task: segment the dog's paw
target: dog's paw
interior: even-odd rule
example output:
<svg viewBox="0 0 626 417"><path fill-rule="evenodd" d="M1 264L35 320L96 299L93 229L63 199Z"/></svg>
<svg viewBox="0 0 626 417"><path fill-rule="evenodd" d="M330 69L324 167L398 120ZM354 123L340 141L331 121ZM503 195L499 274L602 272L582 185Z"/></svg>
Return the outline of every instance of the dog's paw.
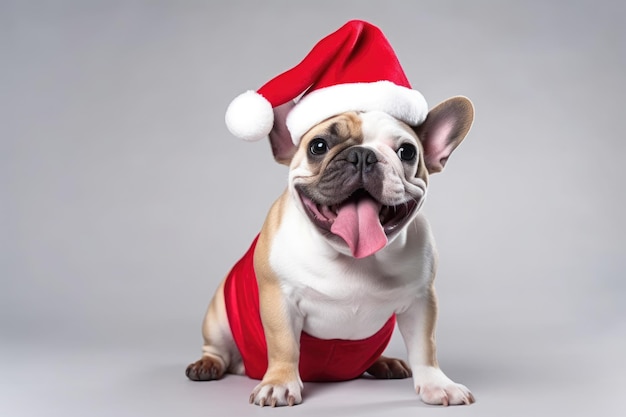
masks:
<svg viewBox="0 0 626 417"><path fill-rule="evenodd" d="M203 358L189 365L186 370L186 375L190 380L197 381L207 381L219 379L224 375L224 365L219 360L208 357L203 357Z"/></svg>
<svg viewBox="0 0 626 417"><path fill-rule="evenodd" d="M412 374L408 365L403 360L381 356L371 367L366 370L366 372L378 379L402 379L410 377Z"/></svg>
<svg viewBox="0 0 626 417"><path fill-rule="evenodd" d="M431 367L426 367L414 371L415 389L424 403L435 405L468 405L474 403L475 399L469 389L463 385L454 382L447 377L440 369Z"/></svg>
<svg viewBox="0 0 626 417"><path fill-rule="evenodd" d="M302 402L302 383L298 380L283 382L266 382L264 381L257 385L250 396L249 400L251 404L255 404L261 406L269 406L273 407L286 405L291 406L299 404Z"/></svg>
<svg viewBox="0 0 626 417"><path fill-rule="evenodd" d="M446 406L451 405L469 405L475 402L475 400L468 388L461 384L458 384L450 381L450 383L445 385L433 385L427 384L420 386L416 389L422 401L425 403L433 405L442 405Z"/></svg>

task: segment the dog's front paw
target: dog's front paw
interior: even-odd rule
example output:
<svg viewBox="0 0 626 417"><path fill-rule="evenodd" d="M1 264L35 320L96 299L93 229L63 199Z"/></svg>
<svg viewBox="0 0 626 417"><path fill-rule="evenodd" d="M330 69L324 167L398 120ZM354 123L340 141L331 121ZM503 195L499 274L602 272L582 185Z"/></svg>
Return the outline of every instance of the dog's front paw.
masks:
<svg viewBox="0 0 626 417"><path fill-rule="evenodd" d="M286 405L291 406L299 404L302 402L302 384L298 379L284 382L276 381L267 381L264 379L261 383L256 386L250 397L250 403L258 405L262 407L267 405L273 407Z"/></svg>
<svg viewBox="0 0 626 417"><path fill-rule="evenodd" d="M432 367L423 367L422 369L414 370L415 389L424 403L435 405L468 405L474 403L475 399L469 389L463 385L454 382L445 375L440 369Z"/></svg>

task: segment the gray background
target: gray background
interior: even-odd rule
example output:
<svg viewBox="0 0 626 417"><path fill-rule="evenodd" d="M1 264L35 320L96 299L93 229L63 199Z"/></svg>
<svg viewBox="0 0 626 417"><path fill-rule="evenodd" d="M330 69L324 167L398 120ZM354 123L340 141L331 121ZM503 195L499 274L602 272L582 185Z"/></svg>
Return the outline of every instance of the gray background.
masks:
<svg viewBox="0 0 626 417"><path fill-rule="evenodd" d="M292 415L453 415L457 416L624 415L625 290L624 105L626 62L625 5L617 1L345 1L286 2L117 1L0 1L0 416L189 416L285 413ZM472 406L440 409L420 404L408 381L361 381L306 385L304 405L288 410L261 410L246 403L255 381L233 375L218 383L187 382L183 369L200 355L200 324L209 299L222 276L241 255L259 229L267 209L286 184L286 168L273 163L267 142L244 143L228 135L223 120L225 107L239 92L256 87L297 63L313 44L351 18L367 19L383 28L414 87L423 93L431 105L457 94L467 95L476 103L476 124L443 173L433 177L426 208L440 248L441 262L438 284L441 306L438 334L440 363L449 376L471 387L479 402ZM388 351L404 358L403 343L396 333Z"/></svg>

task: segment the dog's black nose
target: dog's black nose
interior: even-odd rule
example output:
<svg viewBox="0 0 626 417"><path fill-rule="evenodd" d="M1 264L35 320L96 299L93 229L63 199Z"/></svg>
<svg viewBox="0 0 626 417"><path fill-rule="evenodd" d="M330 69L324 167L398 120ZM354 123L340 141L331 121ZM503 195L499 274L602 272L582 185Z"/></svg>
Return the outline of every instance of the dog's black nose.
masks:
<svg viewBox="0 0 626 417"><path fill-rule="evenodd" d="M351 149L350 149L347 155L346 160L351 163L356 167L358 171L367 172L372 166L378 162L376 155L373 150L363 147L356 147Z"/></svg>

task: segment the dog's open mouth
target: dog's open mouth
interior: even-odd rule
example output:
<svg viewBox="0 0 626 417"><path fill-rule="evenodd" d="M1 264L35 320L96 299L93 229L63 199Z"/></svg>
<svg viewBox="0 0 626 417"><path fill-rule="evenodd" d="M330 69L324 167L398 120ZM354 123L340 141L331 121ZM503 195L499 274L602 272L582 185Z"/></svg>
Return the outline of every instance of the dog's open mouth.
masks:
<svg viewBox="0 0 626 417"><path fill-rule="evenodd" d="M331 233L340 237L346 242L354 257L359 258L366 257L383 248L386 244L389 236L404 226L417 207L417 202L412 199L402 204L393 206L383 205L363 189L359 189L347 199L339 203L330 206L317 203L303 193L299 193L304 206L309 217L314 224L323 231Z"/></svg>

